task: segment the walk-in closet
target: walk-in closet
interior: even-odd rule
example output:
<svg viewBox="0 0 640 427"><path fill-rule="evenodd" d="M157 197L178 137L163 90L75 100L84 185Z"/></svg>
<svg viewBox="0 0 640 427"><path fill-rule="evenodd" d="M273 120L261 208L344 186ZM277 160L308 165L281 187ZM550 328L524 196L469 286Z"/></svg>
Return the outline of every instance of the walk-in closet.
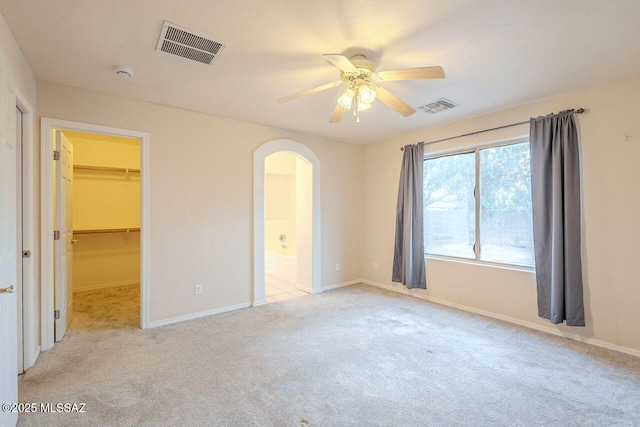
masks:
<svg viewBox="0 0 640 427"><path fill-rule="evenodd" d="M74 330L138 328L140 324L140 140L96 134L65 131L64 135L73 148L73 188L72 193L73 241L73 318L69 327Z"/></svg>

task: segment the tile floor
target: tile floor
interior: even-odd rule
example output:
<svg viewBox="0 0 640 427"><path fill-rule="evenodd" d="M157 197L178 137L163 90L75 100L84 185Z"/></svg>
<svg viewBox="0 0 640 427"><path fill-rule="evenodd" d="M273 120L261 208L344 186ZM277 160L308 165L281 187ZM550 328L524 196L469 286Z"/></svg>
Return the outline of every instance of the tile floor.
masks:
<svg viewBox="0 0 640 427"><path fill-rule="evenodd" d="M268 274L265 276L266 287L266 295L267 303L282 301L306 295L309 293L296 288L295 284L290 282L284 281Z"/></svg>

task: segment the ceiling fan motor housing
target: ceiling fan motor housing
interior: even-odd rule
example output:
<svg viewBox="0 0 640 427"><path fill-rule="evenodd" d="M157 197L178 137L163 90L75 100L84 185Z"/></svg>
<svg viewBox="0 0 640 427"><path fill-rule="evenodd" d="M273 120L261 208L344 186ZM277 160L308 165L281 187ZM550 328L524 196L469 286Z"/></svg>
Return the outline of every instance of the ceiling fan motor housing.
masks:
<svg viewBox="0 0 640 427"><path fill-rule="evenodd" d="M356 54L358 55L354 55L350 58L350 62L357 68L363 68L368 70L372 72L376 70L373 64L370 60L368 60L366 56L361 54Z"/></svg>

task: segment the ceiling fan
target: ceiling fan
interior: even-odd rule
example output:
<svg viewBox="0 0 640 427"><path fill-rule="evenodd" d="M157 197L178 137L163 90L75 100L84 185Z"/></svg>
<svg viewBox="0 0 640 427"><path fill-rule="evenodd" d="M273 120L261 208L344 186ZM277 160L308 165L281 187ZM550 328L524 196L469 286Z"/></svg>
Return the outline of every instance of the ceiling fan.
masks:
<svg viewBox="0 0 640 427"><path fill-rule="evenodd" d="M443 68L439 66L425 67L377 72L371 61L361 54L354 55L349 59L342 55L332 54L326 54L322 56L341 70L340 79L334 82L296 93L292 95L278 99L278 103L283 103L344 84L347 86L340 98L330 118L329 123L337 123L341 121L345 112L353 108L353 118L359 123L359 112L368 109L376 98L399 113L406 117L416 113L415 109L381 86L381 83L389 81L425 79L440 79L446 77Z"/></svg>

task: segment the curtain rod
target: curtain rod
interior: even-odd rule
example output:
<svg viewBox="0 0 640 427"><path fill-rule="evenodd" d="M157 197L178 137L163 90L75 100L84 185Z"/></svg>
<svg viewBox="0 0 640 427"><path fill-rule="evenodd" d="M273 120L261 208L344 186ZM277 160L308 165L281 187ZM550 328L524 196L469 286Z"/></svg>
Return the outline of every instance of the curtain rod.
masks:
<svg viewBox="0 0 640 427"><path fill-rule="evenodd" d="M520 125L530 123L530 119L526 121L520 122L492 128L455 136L427 142L420 142L423 144L430 144L449 140L463 137L472 136L482 133L506 128ZM580 108L574 111L575 114L582 114L586 111L584 108ZM404 147L401 147L400 150L404 152Z"/></svg>

